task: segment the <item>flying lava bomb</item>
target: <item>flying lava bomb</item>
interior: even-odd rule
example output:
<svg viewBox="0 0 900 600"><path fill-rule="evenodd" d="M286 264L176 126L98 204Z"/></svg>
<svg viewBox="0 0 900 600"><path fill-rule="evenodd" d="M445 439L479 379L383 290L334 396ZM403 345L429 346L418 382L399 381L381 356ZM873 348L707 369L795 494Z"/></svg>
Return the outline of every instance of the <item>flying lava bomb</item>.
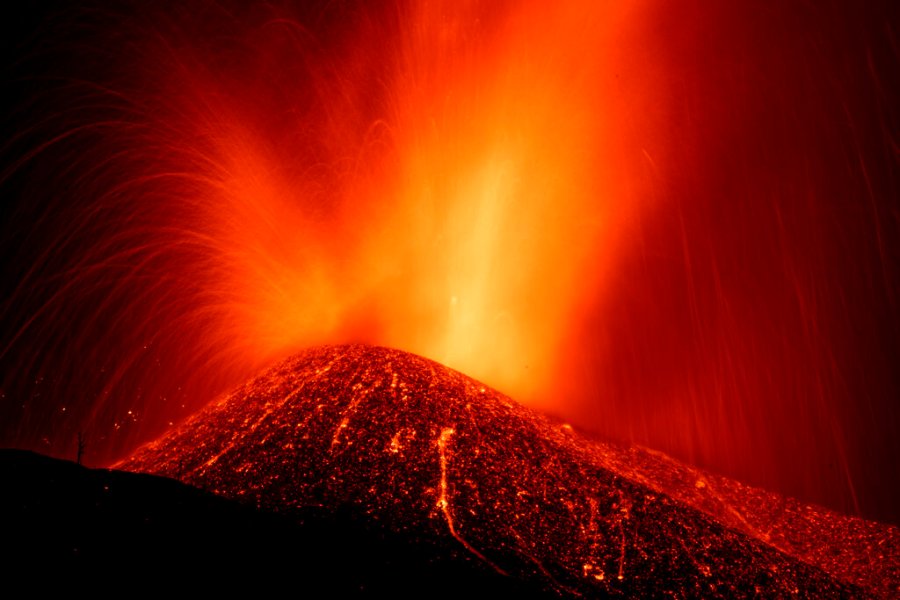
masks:
<svg viewBox="0 0 900 600"><path fill-rule="evenodd" d="M553 592L650 593L651 589L705 593L815 589L888 595L896 590L896 524L900 522L900 195L898 184L900 77L897 11L890 2L666 2L412 1L141 2L87 0L4 9L0 52L0 444L101 466L118 464L171 477L281 514L302 505L354 505L390 530L410 528L437 548ZM393 396L401 382L416 393L405 400ZM334 359L334 372L316 369Z"/></svg>

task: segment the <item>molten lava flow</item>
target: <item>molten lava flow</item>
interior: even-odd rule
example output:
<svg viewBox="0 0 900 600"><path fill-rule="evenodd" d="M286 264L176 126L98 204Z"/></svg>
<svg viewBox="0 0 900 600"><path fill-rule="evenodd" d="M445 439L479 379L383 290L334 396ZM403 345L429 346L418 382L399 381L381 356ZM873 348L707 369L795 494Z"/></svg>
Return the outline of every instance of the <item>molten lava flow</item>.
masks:
<svg viewBox="0 0 900 600"><path fill-rule="evenodd" d="M123 455L279 358L320 343L376 343L418 352L611 439L638 442L738 478L849 512L899 521L900 398L900 214L896 156L900 103L895 12L891 3L706 3L473 0L358 2L146 2L89 0L77 7L42 6L1 19L0 195L4 198L0 223L0 443L69 455L78 433L87 433L87 461L97 464Z"/></svg>
<svg viewBox="0 0 900 600"><path fill-rule="evenodd" d="M198 413L180 428L139 451L120 466L127 469L174 477L203 489L289 515L314 504L335 511L350 505L374 524L441 548L445 556L470 556L486 567L546 590L569 595L682 596L895 595L900 589L900 530L843 516L705 474L657 453L590 442L462 374L415 355L377 347L345 346L312 349L288 360Z"/></svg>

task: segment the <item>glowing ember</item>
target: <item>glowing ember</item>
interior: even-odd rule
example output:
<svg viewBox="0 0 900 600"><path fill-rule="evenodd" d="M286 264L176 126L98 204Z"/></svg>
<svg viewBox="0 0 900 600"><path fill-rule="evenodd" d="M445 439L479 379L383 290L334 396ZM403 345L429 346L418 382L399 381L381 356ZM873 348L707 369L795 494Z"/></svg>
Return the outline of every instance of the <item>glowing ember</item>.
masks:
<svg viewBox="0 0 900 600"><path fill-rule="evenodd" d="M732 486L651 452L626 450L587 441L458 372L410 354L382 348L349 346L314 349L289 360L202 411L173 433L142 449L121 467L170 476L216 493L287 514L307 506L354 506L382 526L449 546L496 571L560 593L712 596L894 593L899 591L900 531L793 504L750 488ZM800 537L809 539L805 552L778 542ZM860 552L867 545L880 553ZM734 528L736 515L745 524Z"/></svg>

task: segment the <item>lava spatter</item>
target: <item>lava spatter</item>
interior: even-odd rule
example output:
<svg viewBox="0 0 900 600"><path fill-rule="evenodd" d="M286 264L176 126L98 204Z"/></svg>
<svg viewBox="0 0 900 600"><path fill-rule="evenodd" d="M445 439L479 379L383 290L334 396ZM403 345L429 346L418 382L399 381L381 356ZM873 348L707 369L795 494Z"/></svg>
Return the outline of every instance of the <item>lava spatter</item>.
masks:
<svg viewBox="0 0 900 600"><path fill-rule="evenodd" d="M581 595L771 596L820 595L836 596L877 594L876 586L860 587L778 549L691 504L687 495L663 491L667 473L684 473L647 454L632 454L584 439L460 373L416 355L365 345L315 348L290 359L200 412L172 433L140 450L120 467L173 477L193 485L285 514L310 506L357 508L379 527L406 532L417 540L551 592Z"/></svg>

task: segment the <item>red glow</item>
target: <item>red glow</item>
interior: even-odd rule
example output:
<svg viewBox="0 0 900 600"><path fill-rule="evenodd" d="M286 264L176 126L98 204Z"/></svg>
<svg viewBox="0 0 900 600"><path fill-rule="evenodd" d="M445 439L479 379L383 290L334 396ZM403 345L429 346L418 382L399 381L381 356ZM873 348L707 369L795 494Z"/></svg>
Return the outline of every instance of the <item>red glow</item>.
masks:
<svg viewBox="0 0 900 600"><path fill-rule="evenodd" d="M4 391L17 398L3 409L3 440L64 454L77 430L92 431L95 462L119 456L275 360L306 346L360 341L392 346L433 358L523 401L611 438L639 442L723 473L830 506L895 520L900 440L897 291L898 242L895 24L878 8L717 4L644 2L454 2L236 7L223 3L170 11L119 9L72 11L40 24L52 58L28 55L48 77L17 108L2 182L21 197L25 242L4 228L4 263L12 274L3 309Z"/></svg>

